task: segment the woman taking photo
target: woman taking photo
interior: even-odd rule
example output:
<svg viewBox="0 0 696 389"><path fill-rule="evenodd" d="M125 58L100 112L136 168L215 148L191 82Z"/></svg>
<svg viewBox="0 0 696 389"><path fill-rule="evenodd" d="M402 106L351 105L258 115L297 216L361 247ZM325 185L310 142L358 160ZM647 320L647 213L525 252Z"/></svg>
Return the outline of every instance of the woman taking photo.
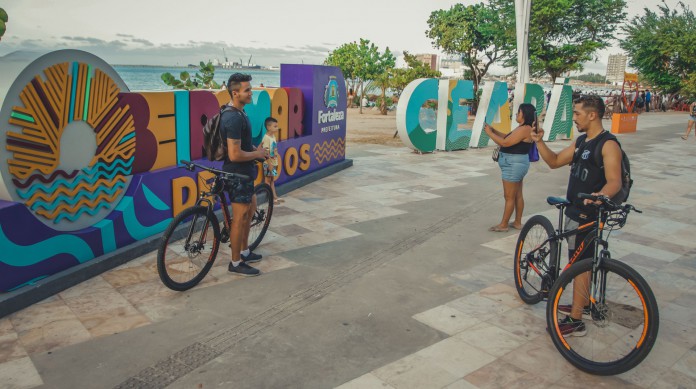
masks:
<svg viewBox="0 0 696 389"><path fill-rule="evenodd" d="M532 145L531 131L536 131L537 122L535 107L531 104L525 103L520 105L516 118L519 126L509 133L504 134L485 123L484 131L500 148L498 163L502 173L502 180L504 192L505 205L502 219L500 223L489 228L489 231L500 232L507 232L509 227L521 229L522 225L521 221L524 207L523 192L523 179L528 171L530 163L529 158L529 152ZM513 223L508 223L514 209L515 218Z"/></svg>

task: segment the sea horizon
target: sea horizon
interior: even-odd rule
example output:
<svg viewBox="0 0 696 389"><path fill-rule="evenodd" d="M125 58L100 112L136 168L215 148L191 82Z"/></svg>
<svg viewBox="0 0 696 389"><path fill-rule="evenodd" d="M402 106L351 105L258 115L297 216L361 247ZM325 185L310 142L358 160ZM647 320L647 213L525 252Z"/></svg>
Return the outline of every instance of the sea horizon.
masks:
<svg viewBox="0 0 696 389"><path fill-rule="evenodd" d="M179 78L180 73L189 69L188 72L192 77L198 69L186 66L178 66L164 65L160 66L152 65L118 65L110 64L126 84L131 91L160 91L173 90L173 88L165 84L161 78L162 73L170 72L175 78ZM258 87L262 85L265 87L280 87L280 73L278 70L260 69L232 69L216 68L215 73L214 80L219 84L225 83L231 74L239 72L251 75L253 80L251 82L253 87Z"/></svg>

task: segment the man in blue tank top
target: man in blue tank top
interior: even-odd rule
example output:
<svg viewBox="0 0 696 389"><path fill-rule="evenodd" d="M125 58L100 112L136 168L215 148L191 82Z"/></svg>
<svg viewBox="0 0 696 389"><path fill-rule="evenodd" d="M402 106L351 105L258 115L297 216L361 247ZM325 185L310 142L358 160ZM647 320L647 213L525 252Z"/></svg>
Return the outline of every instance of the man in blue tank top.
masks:
<svg viewBox="0 0 696 389"><path fill-rule="evenodd" d="M590 200L581 200L577 198L578 193L590 193L594 195L603 195L610 198L617 194L621 188L621 170L622 152L614 137L603 128L602 119L605 112L605 106L601 96L587 95L574 100L573 120L580 135L574 143L557 153L551 150L543 141L543 129L531 135L536 144L541 158L553 169L571 164L567 198L572 204L566 208L566 228L570 230L578 227L579 223L592 222L598 213ZM586 328L582 321L583 309L588 303L590 272L577 276L574 282L572 307L566 307L568 315L559 325L564 336L582 336L586 334ZM589 232L584 232L568 239L569 255L574 252L577 244L581 243ZM594 256L594 244L586 249L579 260ZM603 142L601 149L601 158L597 158L593 155L599 142ZM602 161L599 167L596 160Z"/></svg>

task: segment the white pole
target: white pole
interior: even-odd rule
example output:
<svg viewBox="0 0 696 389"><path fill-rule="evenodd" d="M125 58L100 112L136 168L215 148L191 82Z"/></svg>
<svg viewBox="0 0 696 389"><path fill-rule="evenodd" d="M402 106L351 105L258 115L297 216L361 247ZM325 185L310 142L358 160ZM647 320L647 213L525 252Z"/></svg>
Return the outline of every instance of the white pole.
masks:
<svg viewBox="0 0 696 389"><path fill-rule="evenodd" d="M515 0L516 22L517 52L518 61L517 80L515 87L512 115L515 115L519 106L524 100L525 84L529 82L529 67L528 44L529 26L531 7L531 0Z"/></svg>

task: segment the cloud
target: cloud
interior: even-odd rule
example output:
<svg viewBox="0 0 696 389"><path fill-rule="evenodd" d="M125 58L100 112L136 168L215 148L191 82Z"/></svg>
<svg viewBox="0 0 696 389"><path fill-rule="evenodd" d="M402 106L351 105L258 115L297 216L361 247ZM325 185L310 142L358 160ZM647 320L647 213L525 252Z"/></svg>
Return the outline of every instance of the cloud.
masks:
<svg viewBox="0 0 696 389"><path fill-rule="evenodd" d="M100 57L111 64L148 65L184 65L201 61L215 60L224 61L225 53L228 60L235 62L241 61L245 63L251 58L251 62L264 66L276 66L282 63L295 63L318 64L322 63L331 49L320 45L270 47L260 44L253 46L239 46L222 41L198 41L192 40L180 43L168 43L156 44L146 39L136 37L126 34L116 34L121 39L109 41L93 37L79 36L63 36L59 38L46 40L36 39L14 40L0 45L0 56L18 50L50 51L68 48L84 50Z"/></svg>
<svg viewBox="0 0 696 389"><path fill-rule="evenodd" d="M130 39L130 42L138 43L142 44L146 46L150 46L151 47L155 45L151 42L145 39L141 39L133 38L134 39Z"/></svg>
<svg viewBox="0 0 696 389"><path fill-rule="evenodd" d="M70 41L81 42L82 42L95 45L105 44L107 42L106 41L96 38L89 37L69 36L63 36L62 39Z"/></svg>

